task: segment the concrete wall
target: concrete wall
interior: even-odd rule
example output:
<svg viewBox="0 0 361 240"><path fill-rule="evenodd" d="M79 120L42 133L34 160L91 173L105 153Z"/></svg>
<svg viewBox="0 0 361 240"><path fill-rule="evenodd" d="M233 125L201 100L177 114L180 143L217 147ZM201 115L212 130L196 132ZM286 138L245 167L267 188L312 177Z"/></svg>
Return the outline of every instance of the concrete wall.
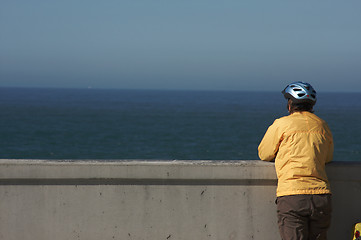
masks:
<svg viewBox="0 0 361 240"><path fill-rule="evenodd" d="M204 239L223 240L241 240L260 239L280 240L276 222L275 192L277 183L273 163L254 161L115 161L108 162L92 161L50 161L28 160L0 160L0 240L111 240L115 239L124 240L168 240L200 240ZM361 219L361 163L339 163L331 163L327 168L334 195L334 210L332 227L329 232L330 240L350 239L350 232L353 224Z"/></svg>

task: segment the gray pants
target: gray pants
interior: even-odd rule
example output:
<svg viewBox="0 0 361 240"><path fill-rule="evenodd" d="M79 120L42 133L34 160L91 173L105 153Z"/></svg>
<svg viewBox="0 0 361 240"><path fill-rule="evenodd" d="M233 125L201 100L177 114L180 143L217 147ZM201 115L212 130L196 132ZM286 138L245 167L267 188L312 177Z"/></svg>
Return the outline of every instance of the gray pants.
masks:
<svg viewBox="0 0 361 240"><path fill-rule="evenodd" d="M295 195L278 197L276 201L277 207L278 224L282 240L327 240L327 231L330 225L332 208L331 203L331 194L321 194L319 195Z"/></svg>

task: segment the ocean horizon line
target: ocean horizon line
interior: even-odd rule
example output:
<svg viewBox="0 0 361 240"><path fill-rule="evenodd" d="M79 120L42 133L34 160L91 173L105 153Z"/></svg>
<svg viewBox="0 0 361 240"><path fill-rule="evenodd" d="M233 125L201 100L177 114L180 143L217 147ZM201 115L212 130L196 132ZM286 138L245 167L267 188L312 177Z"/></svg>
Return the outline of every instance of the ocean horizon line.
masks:
<svg viewBox="0 0 361 240"><path fill-rule="evenodd" d="M117 87L113 88L107 87L90 87L92 86L84 87L67 87L45 86L0 86L0 89L13 89L26 90L30 89L39 90L84 90L119 91L146 91L169 92L236 92L259 93L263 93L261 92L270 93L276 93L281 92L281 90L277 91L278 90L265 90L243 89L199 89L167 88L161 89L163 88L121 88ZM333 90L318 90L317 93L345 93L343 94L350 93L357 94L361 93L361 89L359 90L353 90L355 91L347 90L341 90L337 91Z"/></svg>

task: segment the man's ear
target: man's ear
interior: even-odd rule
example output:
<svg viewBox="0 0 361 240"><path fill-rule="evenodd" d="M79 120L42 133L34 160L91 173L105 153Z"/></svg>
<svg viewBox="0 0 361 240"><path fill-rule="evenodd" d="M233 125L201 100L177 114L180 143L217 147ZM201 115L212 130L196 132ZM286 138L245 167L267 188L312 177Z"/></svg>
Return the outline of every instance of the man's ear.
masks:
<svg viewBox="0 0 361 240"><path fill-rule="evenodd" d="M287 105L287 109L289 113L290 115L291 113L291 108L293 103L291 99L288 99Z"/></svg>

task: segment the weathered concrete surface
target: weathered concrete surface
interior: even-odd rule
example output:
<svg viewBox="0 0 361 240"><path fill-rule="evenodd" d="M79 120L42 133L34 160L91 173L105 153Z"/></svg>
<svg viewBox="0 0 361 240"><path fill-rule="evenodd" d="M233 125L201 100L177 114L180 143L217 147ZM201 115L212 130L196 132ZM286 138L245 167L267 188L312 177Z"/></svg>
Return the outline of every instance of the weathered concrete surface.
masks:
<svg viewBox="0 0 361 240"><path fill-rule="evenodd" d="M279 240L276 219L275 195L276 185L276 177L273 164L259 161L113 161L106 162L94 161L52 161L30 160L0 160L0 240L68 240L83 239L87 240L112 239L130 240L151 239L175 239L194 240L209 239L219 240L228 239L262 239ZM331 240L348 239L352 224L361 219L361 163L333 163L328 166L328 172L334 195L334 214L330 236Z"/></svg>

